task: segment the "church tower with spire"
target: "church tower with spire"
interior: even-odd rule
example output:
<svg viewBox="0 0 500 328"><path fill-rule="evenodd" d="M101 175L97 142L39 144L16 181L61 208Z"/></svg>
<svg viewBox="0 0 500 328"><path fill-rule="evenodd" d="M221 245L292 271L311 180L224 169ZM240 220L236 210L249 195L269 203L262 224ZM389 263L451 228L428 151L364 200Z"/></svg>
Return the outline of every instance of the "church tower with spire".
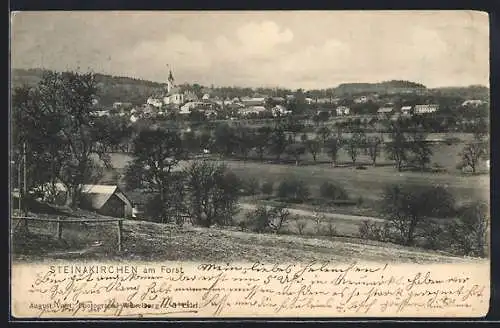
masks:
<svg viewBox="0 0 500 328"><path fill-rule="evenodd" d="M169 74L167 82L167 93L170 93L172 90L175 84L174 83L174 79L173 74L171 69L169 69Z"/></svg>

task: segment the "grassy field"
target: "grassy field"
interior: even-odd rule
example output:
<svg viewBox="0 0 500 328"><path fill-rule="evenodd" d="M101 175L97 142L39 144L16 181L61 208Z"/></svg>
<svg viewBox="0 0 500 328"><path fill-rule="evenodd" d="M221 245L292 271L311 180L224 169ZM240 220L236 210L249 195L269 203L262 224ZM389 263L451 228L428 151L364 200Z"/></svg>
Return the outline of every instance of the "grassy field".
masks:
<svg viewBox="0 0 500 328"><path fill-rule="evenodd" d="M385 154L381 154L377 167L371 166L368 156L364 155L359 156L357 163L366 165L367 170L357 170L352 167L348 156L344 150L339 154L339 166L332 169L328 157L324 154L318 155L318 162L314 163L310 155L303 155L299 166L295 166L292 159L286 164L273 164L270 156L262 163L256 160L236 160L232 159L224 160L228 167L240 177L246 179L252 177L256 179L261 183L268 181L275 182L275 188L285 177L294 176L306 182L314 196L318 195L320 185L326 181L334 182L344 187L349 193L351 199L361 198L368 203L377 201L385 187L392 184L427 185L440 185L448 188L454 195L459 203L475 200L489 200L489 174L484 173L479 175L465 175L455 167L460 160L459 153L464 144L435 144L433 148L432 162L444 168L445 172L436 173L426 172L399 172L394 168L392 163L385 158ZM111 158L113 168L123 173L123 169L130 160L130 156L126 154L112 153ZM181 166L186 166L185 161Z"/></svg>
<svg viewBox="0 0 500 328"><path fill-rule="evenodd" d="M168 224L160 224L141 221L124 221L123 248L120 253L117 249L117 236L115 224L99 223L97 216L95 223L86 226L78 225L66 225L63 231L63 238L59 241L55 236L55 228L44 222L30 224L28 233L19 230L13 233L11 253L14 261L92 260L105 261L222 261L308 262L313 260L338 262L358 260L421 263L441 262L480 261L475 259L457 257L441 252L427 251L390 244L343 237L317 238L287 235L257 234L225 229L192 227L188 225L181 227Z"/></svg>

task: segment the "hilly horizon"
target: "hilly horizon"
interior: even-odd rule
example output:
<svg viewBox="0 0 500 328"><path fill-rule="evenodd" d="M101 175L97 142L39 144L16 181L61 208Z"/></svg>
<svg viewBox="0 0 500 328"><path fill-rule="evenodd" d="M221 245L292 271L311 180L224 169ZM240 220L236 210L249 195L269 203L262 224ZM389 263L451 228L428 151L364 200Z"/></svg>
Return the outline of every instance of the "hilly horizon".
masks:
<svg viewBox="0 0 500 328"><path fill-rule="evenodd" d="M374 82L368 83L364 82L348 83L341 83L335 87L303 91L310 92L330 93L335 96L348 95L354 95L364 93L395 93L410 89L416 90L440 92L444 94L449 93L463 93L468 95L482 94L480 95L489 94L489 88L483 85L457 86L449 86L437 88L428 88L424 85L420 83L404 80L388 80L390 81ZM142 104L146 98L157 92L165 87L167 83L162 83L138 78L123 76L116 76L99 73L95 73L98 84L102 90L100 95L102 105L110 105L116 101L130 102L136 105ZM38 68L11 68L11 84L13 89L23 85L34 86L41 80L43 73L50 70ZM271 88L255 87L251 88L232 86L233 87L221 86L202 86L200 87L211 89L222 89L229 88L247 90L273 90L276 88ZM287 88L277 88L283 90L291 90Z"/></svg>

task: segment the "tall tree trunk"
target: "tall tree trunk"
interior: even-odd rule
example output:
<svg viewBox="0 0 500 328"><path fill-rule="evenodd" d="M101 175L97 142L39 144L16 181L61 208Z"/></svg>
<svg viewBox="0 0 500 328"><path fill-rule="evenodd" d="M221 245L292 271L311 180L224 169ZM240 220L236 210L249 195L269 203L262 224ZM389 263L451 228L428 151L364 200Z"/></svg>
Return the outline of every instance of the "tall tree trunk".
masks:
<svg viewBox="0 0 500 328"><path fill-rule="evenodd" d="M417 221L418 223L417 219L418 218L412 217L410 222L406 238L406 245L408 246L412 246L414 242L414 237Z"/></svg>
<svg viewBox="0 0 500 328"><path fill-rule="evenodd" d="M161 223L164 223L165 217L165 192L163 187L160 187L160 193L161 211Z"/></svg>

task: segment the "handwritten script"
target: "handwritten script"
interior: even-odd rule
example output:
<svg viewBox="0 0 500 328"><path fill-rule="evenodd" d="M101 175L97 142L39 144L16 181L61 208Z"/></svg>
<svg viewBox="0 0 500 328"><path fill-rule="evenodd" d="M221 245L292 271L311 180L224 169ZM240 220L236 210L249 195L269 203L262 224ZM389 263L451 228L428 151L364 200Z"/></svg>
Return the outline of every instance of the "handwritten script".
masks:
<svg viewBox="0 0 500 328"><path fill-rule="evenodd" d="M479 316L487 314L489 301L489 265L485 264L407 265L313 262L302 264L274 264L258 263L181 263L137 264L78 264L50 265L14 264L12 272L12 293L13 315L21 317L142 317L165 316L179 317L276 316L334 317L345 316Z"/></svg>

